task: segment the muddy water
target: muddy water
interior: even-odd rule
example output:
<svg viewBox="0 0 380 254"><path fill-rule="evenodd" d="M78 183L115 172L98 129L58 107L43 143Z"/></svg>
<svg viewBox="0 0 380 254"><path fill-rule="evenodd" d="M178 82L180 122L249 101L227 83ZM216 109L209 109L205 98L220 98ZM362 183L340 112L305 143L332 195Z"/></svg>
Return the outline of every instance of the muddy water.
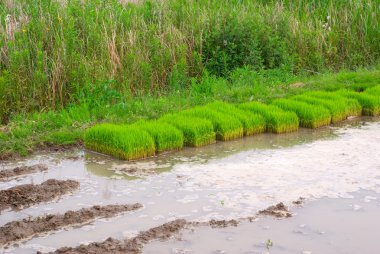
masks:
<svg viewBox="0 0 380 254"><path fill-rule="evenodd" d="M148 160L127 163L96 154L78 151L73 154L41 154L25 161L1 165L5 169L26 164L45 163L50 169L45 172L40 172L0 184L0 189L6 189L20 184L31 183L38 184L50 178L75 180L80 182L80 189L71 196L65 196L54 202L37 205L21 211L3 211L0 217L0 225L32 216L40 216L49 213L61 213L68 210L74 210L95 205L138 203L144 204L143 209L125 214L109 219L102 219L80 228L60 231L48 236L39 237L4 250L13 253L33 253L37 250L48 251L64 246L76 246L81 243L86 243L103 240L110 236L119 239L136 235L138 231L145 230L177 218L183 218L193 221L205 221L211 219L230 219L250 216L262 209L279 202L288 204L302 196L308 201L323 198L337 198L341 200L353 197L353 193L363 189L380 194L380 122L378 118L363 118L335 127L329 127L316 130L302 130L296 133L279 135L265 134L230 142L225 142L197 149L187 149L174 153L162 155ZM244 234L246 225L234 229Z"/></svg>

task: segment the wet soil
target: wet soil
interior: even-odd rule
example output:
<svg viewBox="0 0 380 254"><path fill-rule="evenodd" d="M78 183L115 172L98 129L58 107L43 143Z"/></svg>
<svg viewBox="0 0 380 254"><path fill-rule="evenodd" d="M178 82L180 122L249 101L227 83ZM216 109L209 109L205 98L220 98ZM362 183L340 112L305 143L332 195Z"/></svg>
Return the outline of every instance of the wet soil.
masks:
<svg viewBox="0 0 380 254"><path fill-rule="evenodd" d="M142 207L142 205L138 203L134 204L98 206L94 206L90 208L84 208L77 211L67 211L65 214L49 215L42 217L23 219L24 220L10 222L1 227L0 228L0 246L8 245L11 243L25 239L29 239L40 234L58 230L72 226L77 226L94 221L97 218L109 218L121 213L136 210Z"/></svg>
<svg viewBox="0 0 380 254"><path fill-rule="evenodd" d="M56 198L73 191L79 187L79 182L71 180L60 180L50 179L38 185L30 184L25 184L13 187L9 189L0 191L0 212L8 208L17 209L23 209L37 203L45 202L50 201Z"/></svg>
<svg viewBox="0 0 380 254"><path fill-rule="evenodd" d="M188 223L182 219L178 219L171 222L149 229L149 230L140 232L136 237L122 241L111 238L109 238L103 242L99 243L92 243L88 245L81 245L78 247L73 248L69 247L64 247L50 253L63 254L68 254L81 253L85 254L94 253L129 253L134 254L141 253L143 245L148 243L154 240L166 240L178 234L180 230L184 228Z"/></svg>
<svg viewBox="0 0 380 254"><path fill-rule="evenodd" d="M27 166L22 166L11 169L1 170L0 173L0 181L6 181L12 178L18 177L24 175L39 172L46 171L48 170L48 166L45 164L35 164L37 165Z"/></svg>
<svg viewBox="0 0 380 254"><path fill-rule="evenodd" d="M234 227L238 226L238 221L233 219L231 220L216 220L212 219L211 221L210 219L209 225L213 228L222 228L234 226Z"/></svg>
<svg viewBox="0 0 380 254"><path fill-rule="evenodd" d="M263 210L258 211L258 215L263 215L272 216L278 218L287 218L292 217L292 215L289 211L287 207L281 202L281 203L276 204L278 205L271 206ZM298 201L293 201L296 202Z"/></svg>

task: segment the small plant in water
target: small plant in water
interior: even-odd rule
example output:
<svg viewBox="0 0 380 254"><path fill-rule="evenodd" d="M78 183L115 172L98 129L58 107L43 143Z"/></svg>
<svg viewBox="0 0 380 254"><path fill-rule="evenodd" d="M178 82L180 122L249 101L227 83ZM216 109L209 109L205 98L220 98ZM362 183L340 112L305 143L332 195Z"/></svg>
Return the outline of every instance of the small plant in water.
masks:
<svg viewBox="0 0 380 254"><path fill-rule="evenodd" d="M225 203L224 200L221 200L220 202L223 207Z"/></svg>
<svg viewBox="0 0 380 254"><path fill-rule="evenodd" d="M266 247L268 252L268 254L270 249L273 245L273 243L269 238L266 242Z"/></svg>

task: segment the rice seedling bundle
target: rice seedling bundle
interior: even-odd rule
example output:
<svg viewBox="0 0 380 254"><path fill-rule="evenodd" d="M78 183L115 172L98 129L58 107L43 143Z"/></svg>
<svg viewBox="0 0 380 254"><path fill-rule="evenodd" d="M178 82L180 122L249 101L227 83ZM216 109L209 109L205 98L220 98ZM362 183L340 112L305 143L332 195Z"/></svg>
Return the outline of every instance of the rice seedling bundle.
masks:
<svg viewBox="0 0 380 254"><path fill-rule="evenodd" d="M167 123L160 121L140 121L136 123L135 122L134 126L147 132L152 136L155 142L156 152L160 152L173 150L177 150L183 147L184 140L182 132L175 127Z"/></svg>
<svg viewBox="0 0 380 254"><path fill-rule="evenodd" d="M266 122L266 130L270 132L277 133L283 133L297 131L299 127L299 122L298 118L296 114L292 112L285 111L273 105L268 105L258 102L250 102L244 103L239 105L238 108L242 109L242 110L254 113L263 116Z"/></svg>
<svg viewBox="0 0 380 254"><path fill-rule="evenodd" d="M331 117L331 122L334 123L342 121L346 119L350 114L349 110L349 106L343 99L339 99L334 101L318 98L309 96L308 94L302 94L304 95L300 95L292 97L291 99L304 102L310 105L320 105L326 108L330 111Z"/></svg>
<svg viewBox="0 0 380 254"><path fill-rule="evenodd" d="M85 148L122 159L131 160L149 157L155 155L155 144L153 138L148 133L133 126L127 125L99 124L88 129L85 134Z"/></svg>
<svg viewBox="0 0 380 254"><path fill-rule="evenodd" d="M362 113L362 107L361 105L356 99L350 98L345 97L335 92L315 91L311 92L308 92L307 95L316 98L326 100L333 102L339 101L343 101L347 104L347 108L348 116L360 116Z"/></svg>
<svg viewBox="0 0 380 254"><path fill-rule="evenodd" d="M215 142L215 134L212 123L205 119L187 116L176 114L167 114L160 118L158 122L164 122L174 126L182 132L184 139L184 144L187 146L197 147L207 145Z"/></svg>
<svg viewBox="0 0 380 254"><path fill-rule="evenodd" d="M243 131L243 126L241 122L236 118L227 114L216 111L206 107L197 107L190 109L180 112L181 115L191 116L195 117L209 120L213 124L214 130L216 134L216 139L224 141L230 140L242 137L244 132Z"/></svg>
<svg viewBox="0 0 380 254"><path fill-rule="evenodd" d="M298 117L300 122L300 126L307 128L317 128L323 126L329 125L331 122L331 116L329 110L322 106L318 105L310 105L304 102L294 100L290 99L278 99L274 101L273 100L273 104L285 110L295 112Z"/></svg>
<svg viewBox="0 0 380 254"><path fill-rule="evenodd" d="M335 92L342 96L349 98L355 99L361 104L362 108L362 114L365 115L372 116L376 116L380 115L380 96L374 96L368 93L362 93L354 92L347 90L339 90Z"/></svg>
<svg viewBox="0 0 380 254"><path fill-rule="evenodd" d="M227 103L218 101L219 102L214 102L207 105L205 106L207 107L217 111L237 118L241 123L243 125L244 135L249 136L247 135L252 135L264 132L266 127L266 123L264 118L261 115L253 113L254 112L245 111Z"/></svg>
<svg viewBox="0 0 380 254"><path fill-rule="evenodd" d="M375 96L380 96L380 85L376 85L378 86L374 86L365 90L365 93L368 94Z"/></svg>

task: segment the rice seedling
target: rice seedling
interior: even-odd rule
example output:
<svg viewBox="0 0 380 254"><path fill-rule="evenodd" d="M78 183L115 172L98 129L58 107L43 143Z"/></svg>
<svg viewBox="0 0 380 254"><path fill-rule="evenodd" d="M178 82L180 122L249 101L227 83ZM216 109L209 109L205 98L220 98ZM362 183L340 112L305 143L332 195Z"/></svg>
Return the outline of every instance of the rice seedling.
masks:
<svg viewBox="0 0 380 254"><path fill-rule="evenodd" d="M182 132L175 127L167 123L158 121L139 121L133 125L140 129L141 129L149 133L153 138L155 142L156 152L160 152L173 150L177 150L183 147L184 138Z"/></svg>
<svg viewBox="0 0 380 254"><path fill-rule="evenodd" d="M380 115L380 97L378 96L374 96L368 93L360 93L347 90L340 90L336 91L337 94L348 98L355 99L361 104L362 108L362 114L365 115L372 116L376 116Z"/></svg>
<svg viewBox="0 0 380 254"><path fill-rule="evenodd" d="M182 132L184 139L184 144L187 146L197 147L207 145L215 142L215 134L212 123L208 120L199 118L186 116L177 114L166 114L158 120L161 122L165 122L176 127Z"/></svg>
<svg viewBox="0 0 380 254"><path fill-rule="evenodd" d="M289 99L278 99L274 101L273 100L273 104L285 110L295 112L299 118L300 126L307 128L316 128L327 125L331 124L331 116L329 110L322 106L318 105L313 105L313 106L303 102Z"/></svg>
<svg viewBox="0 0 380 254"><path fill-rule="evenodd" d="M360 116L362 113L362 107L360 103L355 99L345 97L334 92L318 91L313 91L306 94L309 96L319 99L327 100L332 102L339 101L343 100L348 106L347 107L347 111L349 116Z"/></svg>
<svg viewBox="0 0 380 254"><path fill-rule="evenodd" d="M213 124L214 130L216 134L216 139L219 140L225 141L234 139L239 138L243 136L243 126L241 122L236 118L228 114L222 113L219 112L206 107L195 107L181 112L180 114L209 120Z"/></svg>
<svg viewBox="0 0 380 254"><path fill-rule="evenodd" d="M99 124L90 128L86 131L84 140L86 148L98 152L116 157L120 159L131 160L149 157L155 155L155 144L153 138L148 133L133 126L127 125Z"/></svg>
<svg viewBox="0 0 380 254"><path fill-rule="evenodd" d="M376 85L378 86L374 86L365 90L365 93L368 94L376 96L380 96L380 85Z"/></svg>
<svg viewBox="0 0 380 254"><path fill-rule="evenodd" d="M254 113L263 116L266 122L266 130L270 132L277 133L283 133L297 131L299 127L299 122L298 118L296 114L292 112L285 111L277 107L272 105L268 105L258 102L250 102L244 103L239 105L238 108L242 109L242 110Z"/></svg>
<svg viewBox="0 0 380 254"><path fill-rule="evenodd" d="M320 105L326 108L330 111L331 117L331 122L334 123L345 120L349 116L350 116L349 106L343 98L333 101L325 99L313 97L307 94L303 94L301 95L295 96L291 98L295 100L304 102L310 105Z"/></svg>
<svg viewBox="0 0 380 254"><path fill-rule="evenodd" d="M264 132L266 127L266 123L264 118L261 115L257 114L247 111L245 111L227 103L216 101L205 106L212 109L224 114L228 114L237 118L241 123L243 125L244 135L249 136L247 135L252 135Z"/></svg>

